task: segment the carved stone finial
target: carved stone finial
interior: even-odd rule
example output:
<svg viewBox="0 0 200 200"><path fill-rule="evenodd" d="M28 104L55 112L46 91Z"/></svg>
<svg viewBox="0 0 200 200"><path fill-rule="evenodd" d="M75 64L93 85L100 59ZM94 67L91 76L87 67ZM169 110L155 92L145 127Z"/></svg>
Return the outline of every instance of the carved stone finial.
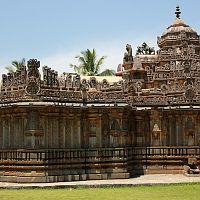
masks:
<svg viewBox="0 0 200 200"><path fill-rule="evenodd" d="M27 64L28 68L27 79L27 83L26 90L27 94L31 95L35 95L39 92L40 88L40 73L38 69L40 66L40 61L37 61L37 59L30 59Z"/></svg>
<svg viewBox="0 0 200 200"><path fill-rule="evenodd" d="M132 62L133 61L132 48L130 44L127 44L126 47L126 51L128 51L124 53L124 57L123 61L124 65L126 63Z"/></svg>
<svg viewBox="0 0 200 200"><path fill-rule="evenodd" d="M176 9L176 13L175 11L176 17L176 18L180 19L180 14L181 14L179 6L177 4Z"/></svg>
<svg viewBox="0 0 200 200"><path fill-rule="evenodd" d="M149 47L144 41L142 45L143 46L138 46L137 48L136 55L142 54L147 55L154 55L155 53L154 47Z"/></svg>

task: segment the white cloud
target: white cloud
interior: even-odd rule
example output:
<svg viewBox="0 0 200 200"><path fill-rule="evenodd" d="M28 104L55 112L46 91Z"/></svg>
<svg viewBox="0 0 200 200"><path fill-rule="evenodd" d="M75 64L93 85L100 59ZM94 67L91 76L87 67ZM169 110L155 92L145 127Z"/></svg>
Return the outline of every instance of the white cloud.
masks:
<svg viewBox="0 0 200 200"><path fill-rule="evenodd" d="M95 48L97 55L98 59L101 56L107 56L104 63L103 64L100 71L102 71L105 69L112 69L116 70L118 65L119 64L123 62L123 57L125 50L126 52L125 47L127 43L131 44L133 48L133 56L134 54L137 46L141 45L144 40L144 38L140 38L138 37L134 39L133 40L132 37L125 38L121 38L115 39L108 41L94 42L94 41L89 44L80 46L72 47L75 49L70 50L66 50L66 49L59 51L58 51L53 54L38 58L37 59L41 61L41 66L47 65L49 67L50 67L55 70L60 74L64 72L73 72L73 70L69 65L70 63L74 64L78 64L76 59L75 56L79 54L82 50ZM1 69L1 73L7 73L6 69L5 71L5 66L9 65L10 61L5 60L1 59L0 68ZM146 38L145 41L151 46L155 46L155 37L154 39L150 38ZM9 60L14 60L14 59L9 58ZM39 70L42 71L42 66ZM7 62L5 61L9 62L6 65L5 63ZM29 58L25 59L29 61Z"/></svg>
<svg viewBox="0 0 200 200"><path fill-rule="evenodd" d="M82 47L77 47L71 51L64 50L59 52L55 52L55 54L40 59L41 63L42 66L46 65L59 72L60 75L63 72L73 72L73 70L69 65L70 63L74 64L78 64L76 59L75 56L80 54L81 51L87 49L91 49L95 48L97 55L98 59L101 56L107 56L106 60L105 61L101 67L100 71L102 71L105 69L112 69L116 70L119 64L123 62L123 57L124 53L126 50L125 48L127 43L132 44L133 51L133 55L135 54L137 46L141 45L145 38L141 38L137 37L134 41L130 38L126 39L122 38L118 40L109 41L95 42L89 44L88 43L86 47L80 46ZM149 38L145 41L151 46L155 46L155 39Z"/></svg>
<svg viewBox="0 0 200 200"><path fill-rule="evenodd" d="M41 63L42 66L46 65L59 72L60 75L63 72L73 72L73 70L69 65L70 63L75 64L77 64L77 60L74 56L79 55L80 51L84 50L80 48L81 49L74 50L70 52L65 51L56 53L53 55L48 56L40 59ZM97 53L97 55L98 59L100 56L106 56L105 62L103 64L101 68L101 72L102 71L107 68L116 70L119 63L120 64L122 61L123 57L124 47L116 46L110 46L112 45L106 46L95 46L96 51ZM87 48L91 49L94 47L89 47Z"/></svg>
<svg viewBox="0 0 200 200"><path fill-rule="evenodd" d="M60 52L53 55L48 56L40 59L41 65L42 66L46 65L59 72L59 74L63 73L64 72L73 72L73 70L69 65L70 63L74 63L74 59L75 60L73 52L67 53L69 52Z"/></svg>

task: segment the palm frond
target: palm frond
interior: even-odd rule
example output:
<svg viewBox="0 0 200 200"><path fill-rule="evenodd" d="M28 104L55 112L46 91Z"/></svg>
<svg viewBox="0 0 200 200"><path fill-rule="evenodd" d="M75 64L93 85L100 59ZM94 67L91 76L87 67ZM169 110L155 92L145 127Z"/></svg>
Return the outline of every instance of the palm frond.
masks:
<svg viewBox="0 0 200 200"><path fill-rule="evenodd" d="M105 56L102 56L98 61L97 59L96 50L93 48L92 50L88 49L85 50L80 52L80 55L79 55L74 58L78 59L79 65L70 65L74 70L80 74L85 75L92 76L97 75L100 69L100 64L101 66L105 58Z"/></svg>

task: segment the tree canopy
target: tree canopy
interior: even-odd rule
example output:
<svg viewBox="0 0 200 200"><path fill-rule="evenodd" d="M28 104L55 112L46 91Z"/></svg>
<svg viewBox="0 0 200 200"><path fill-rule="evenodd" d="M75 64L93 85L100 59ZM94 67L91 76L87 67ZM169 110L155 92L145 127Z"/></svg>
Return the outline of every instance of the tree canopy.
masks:
<svg viewBox="0 0 200 200"><path fill-rule="evenodd" d="M25 65L25 58L23 58L19 61L15 60L11 62L11 65L6 67L5 67L8 71L9 72L14 72L18 69L19 69Z"/></svg>
<svg viewBox="0 0 200 200"><path fill-rule="evenodd" d="M103 63L106 57L107 56L103 56L98 59L96 54L96 50L95 49L91 50L88 49L84 51L81 51L80 55L74 57L78 59L78 65L70 64L70 65L74 70L76 72L81 75L94 76L105 76L114 75L114 70L107 69L100 73L99 74L100 68L100 67Z"/></svg>

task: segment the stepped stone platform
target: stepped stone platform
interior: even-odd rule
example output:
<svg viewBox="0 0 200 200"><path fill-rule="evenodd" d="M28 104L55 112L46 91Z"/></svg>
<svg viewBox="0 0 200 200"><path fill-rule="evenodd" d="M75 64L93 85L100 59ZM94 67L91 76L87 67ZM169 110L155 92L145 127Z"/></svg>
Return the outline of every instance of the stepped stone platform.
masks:
<svg viewBox="0 0 200 200"><path fill-rule="evenodd" d="M103 180L92 180L82 181L64 182L44 183L10 183L0 182L0 188L3 189L8 189L39 188L75 188L84 187L88 188L93 187L109 187L132 186L149 185L164 184L168 184L189 183L200 183L200 176L192 176L188 177L181 174L152 174L150 175L144 175L136 177L129 179L123 179Z"/></svg>

